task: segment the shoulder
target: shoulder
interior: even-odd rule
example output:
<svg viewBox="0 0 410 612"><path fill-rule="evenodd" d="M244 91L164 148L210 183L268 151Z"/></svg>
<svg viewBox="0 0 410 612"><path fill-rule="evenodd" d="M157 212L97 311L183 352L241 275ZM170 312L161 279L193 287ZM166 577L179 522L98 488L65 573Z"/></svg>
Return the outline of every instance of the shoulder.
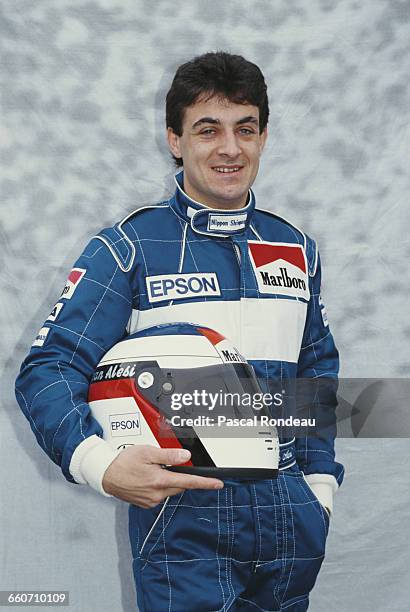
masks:
<svg viewBox="0 0 410 612"><path fill-rule="evenodd" d="M283 217L271 211L265 209L257 208L255 210L254 221L251 225L252 229L257 232L261 240L287 242L301 244L305 250L308 266L310 276L315 276L318 264L318 250L316 241L297 226Z"/></svg>
<svg viewBox="0 0 410 612"><path fill-rule="evenodd" d="M144 234L149 228L153 229L162 221L166 221L166 216L172 213L169 206L169 200L165 200L154 204L145 205L138 208L127 215L113 226L104 228L94 237L106 244L121 269L125 272L130 271L134 262L136 251L134 242L138 241L140 233Z"/></svg>

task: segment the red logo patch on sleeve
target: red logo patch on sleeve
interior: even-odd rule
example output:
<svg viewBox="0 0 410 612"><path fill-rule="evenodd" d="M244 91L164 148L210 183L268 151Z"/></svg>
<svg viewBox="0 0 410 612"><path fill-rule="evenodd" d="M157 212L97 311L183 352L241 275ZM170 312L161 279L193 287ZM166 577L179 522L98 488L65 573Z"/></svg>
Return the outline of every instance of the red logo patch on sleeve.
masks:
<svg viewBox="0 0 410 612"><path fill-rule="evenodd" d="M73 268L70 273L68 277L67 281L62 293L61 298L70 299L73 295L81 280L86 273L86 269Z"/></svg>

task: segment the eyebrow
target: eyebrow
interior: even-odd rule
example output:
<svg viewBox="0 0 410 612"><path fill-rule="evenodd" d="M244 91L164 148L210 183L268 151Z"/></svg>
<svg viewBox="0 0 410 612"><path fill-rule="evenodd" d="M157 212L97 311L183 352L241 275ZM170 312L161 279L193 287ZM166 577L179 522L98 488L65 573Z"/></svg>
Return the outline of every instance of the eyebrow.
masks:
<svg viewBox="0 0 410 612"><path fill-rule="evenodd" d="M208 124L220 125L221 124L220 120L212 117L203 117L196 121L192 126L193 129L205 123ZM240 125L248 123L252 123L259 126L259 122L257 118L251 115L242 118L237 121L235 125Z"/></svg>

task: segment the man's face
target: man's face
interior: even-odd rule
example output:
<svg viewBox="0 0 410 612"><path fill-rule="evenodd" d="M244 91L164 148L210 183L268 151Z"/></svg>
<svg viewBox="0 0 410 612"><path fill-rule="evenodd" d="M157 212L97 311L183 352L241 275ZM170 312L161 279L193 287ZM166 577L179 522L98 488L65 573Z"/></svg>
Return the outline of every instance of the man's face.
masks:
<svg viewBox="0 0 410 612"><path fill-rule="evenodd" d="M185 109L181 136L177 136L172 129L168 127L168 139L170 150L175 157L183 159L184 173L184 189L191 198L212 208L227 209L238 209L246 204L247 194L256 177L259 166L259 161L267 135L266 128L260 135L259 130L259 109L254 105L233 103L228 100L213 97L206 101L199 101Z"/></svg>

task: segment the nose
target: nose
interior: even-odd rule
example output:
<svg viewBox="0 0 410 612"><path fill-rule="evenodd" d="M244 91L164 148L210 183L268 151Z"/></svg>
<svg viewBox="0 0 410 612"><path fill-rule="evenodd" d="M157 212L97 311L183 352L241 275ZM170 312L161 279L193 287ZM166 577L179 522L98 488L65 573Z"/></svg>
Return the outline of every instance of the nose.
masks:
<svg viewBox="0 0 410 612"><path fill-rule="evenodd" d="M230 158L236 158L241 152L241 148L237 136L234 132L228 130L223 132L218 143L217 151L219 155L224 155Z"/></svg>

